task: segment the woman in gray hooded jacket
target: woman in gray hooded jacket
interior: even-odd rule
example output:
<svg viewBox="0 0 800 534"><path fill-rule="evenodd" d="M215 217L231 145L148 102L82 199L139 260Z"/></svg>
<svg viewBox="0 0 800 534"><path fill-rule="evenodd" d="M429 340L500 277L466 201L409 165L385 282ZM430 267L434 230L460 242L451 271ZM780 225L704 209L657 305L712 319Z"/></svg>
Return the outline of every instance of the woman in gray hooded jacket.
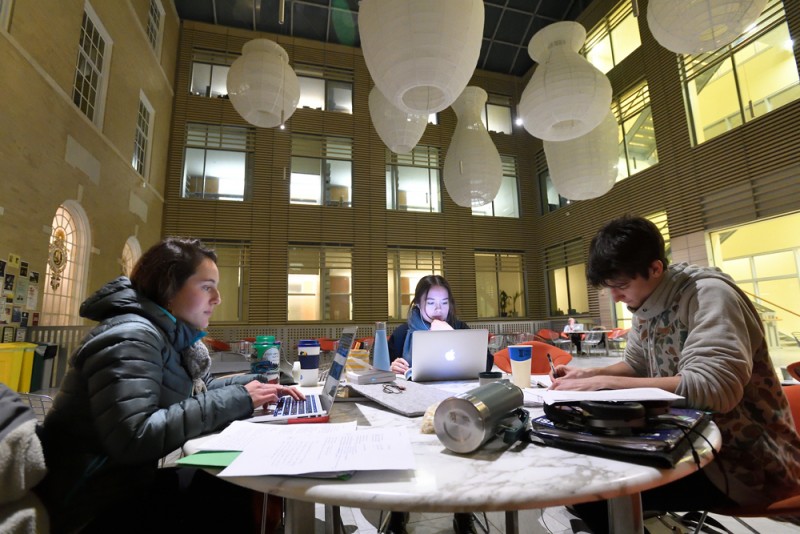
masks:
<svg viewBox="0 0 800 534"><path fill-rule="evenodd" d="M101 323L88 334L70 360L68 371L44 423L42 435L49 474L38 489L51 515L54 531L102 531L183 530L197 519L202 531L212 528L210 514L188 513L183 504L202 510L204 498L216 509L227 499L241 514L225 506L225 529L233 528L230 522L240 520L245 530L249 525L251 503L247 491L193 469L157 469L158 460L199 435L219 430L234 420L248 418L256 407L276 402L279 395L303 396L297 389L264 382L261 376L245 375L216 381L209 375L210 357L201 340L215 306L221 302L216 255L196 239L167 238L147 251L136 265L130 278L118 277L81 304L80 315Z"/></svg>

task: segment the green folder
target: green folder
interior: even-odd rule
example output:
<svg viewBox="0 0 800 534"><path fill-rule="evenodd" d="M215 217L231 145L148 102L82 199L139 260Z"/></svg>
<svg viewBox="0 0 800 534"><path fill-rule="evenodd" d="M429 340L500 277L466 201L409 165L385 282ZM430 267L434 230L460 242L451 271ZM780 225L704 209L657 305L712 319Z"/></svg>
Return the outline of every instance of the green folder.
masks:
<svg viewBox="0 0 800 534"><path fill-rule="evenodd" d="M177 460L177 464L186 466L209 467L218 467L223 468L228 466L242 452L238 451L202 451L197 453L186 456Z"/></svg>

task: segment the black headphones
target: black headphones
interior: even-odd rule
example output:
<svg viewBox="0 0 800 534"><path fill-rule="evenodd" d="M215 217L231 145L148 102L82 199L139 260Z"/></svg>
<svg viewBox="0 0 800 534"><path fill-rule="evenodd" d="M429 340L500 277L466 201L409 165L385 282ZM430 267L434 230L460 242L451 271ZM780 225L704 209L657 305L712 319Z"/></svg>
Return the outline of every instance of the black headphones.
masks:
<svg viewBox="0 0 800 534"><path fill-rule="evenodd" d="M568 403L544 404L544 412L547 418L557 425L571 430L586 431L599 434L616 435L629 435L635 430L643 429L654 418L669 412L670 403L666 401L627 402L581 401Z"/></svg>

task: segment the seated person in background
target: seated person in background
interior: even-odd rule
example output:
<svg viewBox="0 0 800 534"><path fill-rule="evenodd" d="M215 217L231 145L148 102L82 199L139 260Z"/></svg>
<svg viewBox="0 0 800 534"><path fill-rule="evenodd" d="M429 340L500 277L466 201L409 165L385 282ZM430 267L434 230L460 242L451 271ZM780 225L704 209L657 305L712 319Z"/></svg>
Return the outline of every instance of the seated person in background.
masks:
<svg viewBox="0 0 800 534"><path fill-rule="evenodd" d="M215 307L221 302L216 254L194 239L168 238L148 250L137 263L130 278L120 277L110 282L83 303L80 316L100 322L84 339L70 359L65 379L44 422L42 437L48 474L38 490L50 513L53 531L116 532L207 532L252 532L260 513L253 517L254 493L192 468L158 469L158 460L183 445L188 440L223 428L235 420L248 418L256 407L276 402L281 395L303 398L297 389L266 383L260 375L246 375L216 380L209 375L210 357L201 339Z"/></svg>
<svg viewBox="0 0 800 534"><path fill-rule="evenodd" d="M594 286L608 288L614 301L625 303L634 316L623 361L606 367L584 369L559 365L552 389L581 390L618 389L653 386L683 396L688 407L715 412L712 417L722 433L722 448L716 459L697 473L642 494L643 510L692 511L764 504L800 493L800 439L795 430L790 410L769 355L763 326L754 305L729 277L715 268L703 268L682 263L668 267L662 235L653 223L643 218L626 216L612 221L599 231L590 244L587 278ZM608 531L606 502L578 504L574 508L595 533Z"/></svg>
<svg viewBox="0 0 800 534"><path fill-rule="evenodd" d="M403 330L403 325L397 327L390 337L390 355L392 359L391 370L398 374L405 374L411 367L413 359L411 352L411 342L414 330L440 330L469 329L468 325L456 317L456 304L448 283L444 277L437 275L428 275L420 279L415 290L415 295L408 311L407 327ZM487 353L487 364L486 371L491 370L493 364L492 355ZM396 347L400 346L402 340L402 354L397 356ZM391 351L394 346L396 351Z"/></svg>
<svg viewBox="0 0 800 534"><path fill-rule="evenodd" d="M415 330L440 330L469 329L468 325L456 317L456 304L448 283L444 277L437 275L429 275L421 278L416 287L414 298L409 308L407 326L404 330L402 325L395 329L390 339L390 355L392 359L391 370L398 374L404 374L412 367L411 340ZM468 513L454 514L453 527L456 533L476 533L472 515ZM405 532L405 524L409 515L393 511L387 531L396 534ZM493 363L492 355L487 353L487 371L491 370ZM392 346L397 347L402 346L402 354L392 353Z"/></svg>
<svg viewBox="0 0 800 534"><path fill-rule="evenodd" d="M576 346L576 354L581 354L581 344L583 328L583 325L577 323L573 317L569 317L567 326L565 325L563 332L569 334L571 342Z"/></svg>

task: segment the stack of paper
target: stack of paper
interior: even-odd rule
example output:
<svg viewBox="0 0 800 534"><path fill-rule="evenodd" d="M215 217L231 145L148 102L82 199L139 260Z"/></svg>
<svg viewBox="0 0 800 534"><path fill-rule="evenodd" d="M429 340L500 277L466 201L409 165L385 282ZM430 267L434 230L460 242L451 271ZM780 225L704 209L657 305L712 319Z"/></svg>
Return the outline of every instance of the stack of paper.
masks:
<svg viewBox="0 0 800 534"><path fill-rule="evenodd" d="M297 425L275 426L236 421L221 433L200 446L201 452L182 459L181 463L187 465L211 466L207 455L213 455L221 468L223 460L230 463L218 476L226 477L272 475L289 475L323 477L344 477L357 471L372 470L401 470L414 469L415 465L407 432L404 428L358 428L355 423L319 425ZM231 460L233 454L222 458L218 451L242 451Z"/></svg>

